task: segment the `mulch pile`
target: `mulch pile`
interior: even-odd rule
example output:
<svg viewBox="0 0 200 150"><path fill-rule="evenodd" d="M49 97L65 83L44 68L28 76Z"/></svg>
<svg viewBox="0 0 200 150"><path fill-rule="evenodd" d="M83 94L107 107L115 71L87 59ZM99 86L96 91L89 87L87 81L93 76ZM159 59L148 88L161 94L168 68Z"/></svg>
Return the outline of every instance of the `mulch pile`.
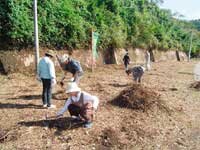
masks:
<svg viewBox="0 0 200 150"><path fill-rule="evenodd" d="M5 139L6 131L0 130L0 141L3 141Z"/></svg>
<svg viewBox="0 0 200 150"><path fill-rule="evenodd" d="M191 84L190 87L191 88L193 88L199 90L200 88L200 82L195 82Z"/></svg>
<svg viewBox="0 0 200 150"><path fill-rule="evenodd" d="M119 139L116 131L110 128L107 128L106 130L105 128L101 136L102 141L102 145L106 146L110 147L108 146L113 146L119 144Z"/></svg>
<svg viewBox="0 0 200 150"><path fill-rule="evenodd" d="M111 104L115 105L120 107L133 109L137 110L141 110L145 111L151 108L152 106L156 105L161 108L167 109L167 108L164 103L160 100L160 94L156 92L155 93L155 89L152 89L139 84L132 84L121 92L120 93L118 96L111 101Z"/></svg>
<svg viewBox="0 0 200 150"><path fill-rule="evenodd" d="M0 129L0 143L11 141L17 140L18 132L17 134L16 130L11 130L9 131Z"/></svg>
<svg viewBox="0 0 200 150"><path fill-rule="evenodd" d="M105 128L102 132L99 140L96 149L99 150L106 149L104 150L117 149L123 149L123 145L124 146L121 142L122 139L120 139L119 133L120 132L115 130L115 129L108 127L109 128Z"/></svg>

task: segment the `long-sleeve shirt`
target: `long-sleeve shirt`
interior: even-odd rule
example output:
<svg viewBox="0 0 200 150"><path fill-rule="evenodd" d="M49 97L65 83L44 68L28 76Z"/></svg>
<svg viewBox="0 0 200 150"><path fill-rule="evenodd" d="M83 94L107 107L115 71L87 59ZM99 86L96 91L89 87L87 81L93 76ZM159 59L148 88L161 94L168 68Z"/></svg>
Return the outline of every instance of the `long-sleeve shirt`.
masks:
<svg viewBox="0 0 200 150"><path fill-rule="evenodd" d="M73 75L77 72L83 72L83 70L80 64L81 63L75 60L71 59L70 59L67 65L66 63L63 67L64 70L67 71L71 72Z"/></svg>
<svg viewBox="0 0 200 150"><path fill-rule="evenodd" d="M86 104L88 102L92 102L93 106L94 109L96 110L98 106L99 102L99 99L95 96L89 94L89 93L82 91L78 93L77 97L73 96L67 99L67 101L66 101L64 106L57 114L57 115L61 115L66 111L68 110L68 107L71 103L72 105L72 99L74 102L78 102L80 98L82 92L83 94L83 103Z"/></svg>
<svg viewBox="0 0 200 150"><path fill-rule="evenodd" d="M136 66L131 69L132 73L133 79L137 78L135 77L139 78L143 75L144 71L144 69L140 66Z"/></svg>
<svg viewBox="0 0 200 150"><path fill-rule="evenodd" d="M129 64L130 61L130 57L126 54L123 58L124 64Z"/></svg>
<svg viewBox="0 0 200 150"><path fill-rule="evenodd" d="M40 78L47 79L54 79L56 78L55 71L54 63L53 62L49 57L45 56L46 57L41 58L38 65L38 75Z"/></svg>

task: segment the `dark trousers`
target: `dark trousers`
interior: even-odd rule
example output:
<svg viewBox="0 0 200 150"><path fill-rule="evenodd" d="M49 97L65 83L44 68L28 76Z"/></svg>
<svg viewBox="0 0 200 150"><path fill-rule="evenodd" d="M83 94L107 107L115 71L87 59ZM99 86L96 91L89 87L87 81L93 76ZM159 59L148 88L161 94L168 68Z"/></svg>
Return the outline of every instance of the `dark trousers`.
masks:
<svg viewBox="0 0 200 150"><path fill-rule="evenodd" d="M129 63L128 62L124 62L125 70L128 70L128 67Z"/></svg>
<svg viewBox="0 0 200 150"><path fill-rule="evenodd" d="M51 80L52 79L42 79L43 88L42 97L43 104L47 104L47 106L50 106L51 104L52 91Z"/></svg>
<svg viewBox="0 0 200 150"><path fill-rule="evenodd" d="M79 114L84 120L88 122L92 122L93 120L94 110L91 104L89 103L86 104L82 107L80 107L74 104L70 104L68 108L69 112L71 116L77 116L78 118Z"/></svg>

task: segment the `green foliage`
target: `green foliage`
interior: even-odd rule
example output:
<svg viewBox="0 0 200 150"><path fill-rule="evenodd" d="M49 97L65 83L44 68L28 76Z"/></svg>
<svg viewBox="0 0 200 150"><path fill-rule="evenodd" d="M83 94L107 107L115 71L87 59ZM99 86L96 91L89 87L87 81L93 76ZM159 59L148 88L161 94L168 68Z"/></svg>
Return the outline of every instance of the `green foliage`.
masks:
<svg viewBox="0 0 200 150"><path fill-rule="evenodd" d="M122 47L125 45L126 37L126 27L124 22L120 16L119 15L119 4L117 0L113 1L114 0L109 0L101 1L103 0L98 0L96 1L91 1L90 5L88 7L92 15L91 17L92 17L91 21L97 30L100 34L100 45L102 48L111 47Z"/></svg>
<svg viewBox="0 0 200 150"><path fill-rule="evenodd" d="M173 49L188 51L190 42L191 32L193 33L192 52L194 53L198 53L200 49L200 20L187 21L179 20L174 18L170 10L166 10L158 8L158 4L163 2L163 0L84 0L43 0L38 2L38 12L39 34L40 45L49 47L74 49L72 48L84 48L90 46L91 34L91 30L94 30L100 34L99 48L104 49L109 47L116 48L129 46L164 50ZM34 41L34 33L33 0L2 0L0 4L0 41L6 42L12 46L24 47L33 45Z"/></svg>
<svg viewBox="0 0 200 150"><path fill-rule="evenodd" d="M59 1L51 0L47 0L49 1L42 1L37 5L41 6L39 8L39 13L40 19L39 17L40 29L40 38L42 43L48 46L54 46L59 47L59 48L64 46L70 48L80 48L81 46L85 46L85 41L86 43L89 39L88 32L89 34L89 28L91 27L90 23L85 21L83 13L81 17L81 9L82 9L87 13L88 13L85 6L84 8L84 3L81 5L76 1L71 2L67 0Z"/></svg>
<svg viewBox="0 0 200 150"><path fill-rule="evenodd" d="M200 19L196 20L191 21L195 28L199 31L200 31Z"/></svg>
<svg viewBox="0 0 200 150"><path fill-rule="evenodd" d="M10 11L9 7L8 6L8 1L1 1L0 4L0 33L1 41L3 40L1 39L8 40L8 36L7 34L10 28L9 20L9 16L8 15Z"/></svg>
<svg viewBox="0 0 200 150"><path fill-rule="evenodd" d="M9 30L8 35L13 41L14 43L18 43L20 44L22 43L27 44L31 44L34 38L33 37L33 30L34 32L33 23L33 15L32 17L33 12L31 10L32 6L30 2L30 0L10 0L9 6L11 11L11 12L9 15L9 21L11 25Z"/></svg>

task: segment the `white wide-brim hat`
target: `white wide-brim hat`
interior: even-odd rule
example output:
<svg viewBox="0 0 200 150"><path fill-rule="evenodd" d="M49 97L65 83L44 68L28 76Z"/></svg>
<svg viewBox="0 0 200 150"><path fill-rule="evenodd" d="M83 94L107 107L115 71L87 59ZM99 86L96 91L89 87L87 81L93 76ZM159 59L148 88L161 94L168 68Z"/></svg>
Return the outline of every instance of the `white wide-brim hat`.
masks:
<svg viewBox="0 0 200 150"><path fill-rule="evenodd" d="M66 93L77 92L81 91L81 90L76 83L77 82L70 82L70 84L69 82L66 90Z"/></svg>
<svg viewBox="0 0 200 150"><path fill-rule="evenodd" d="M61 62L63 63L67 60L69 59L69 55L67 54L65 54L61 56Z"/></svg>
<svg viewBox="0 0 200 150"><path fill-rule="evenodd" d="M54 57L55 54L53 50L48 50L48 51L44 53L48 55L49 55L53 57Z"/></svg>

